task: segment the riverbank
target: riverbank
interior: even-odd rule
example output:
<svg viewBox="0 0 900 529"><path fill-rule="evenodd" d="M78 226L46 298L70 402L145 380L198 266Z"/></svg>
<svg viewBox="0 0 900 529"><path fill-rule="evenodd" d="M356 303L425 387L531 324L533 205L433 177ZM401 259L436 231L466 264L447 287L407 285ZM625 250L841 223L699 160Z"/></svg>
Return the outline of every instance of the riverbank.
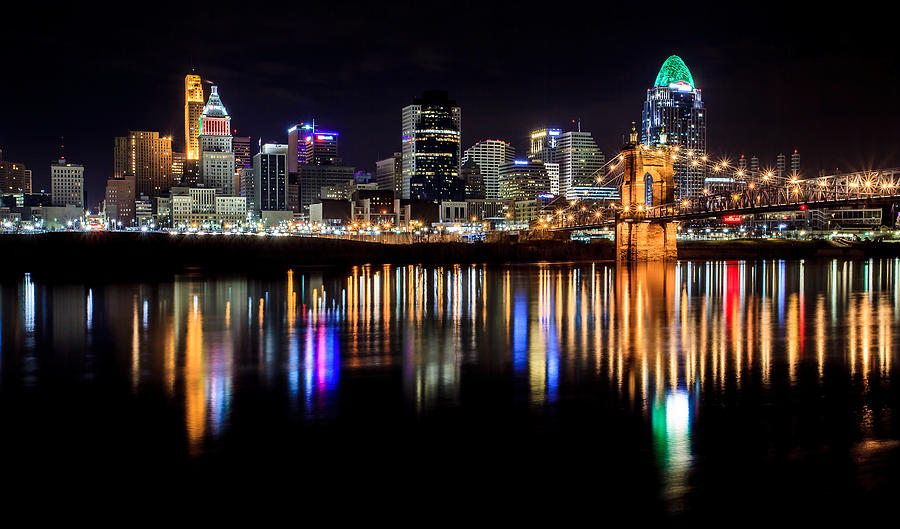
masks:
<svg viewBox="0 0 900 529"><path fill-rule="evenodd" d="M364 241L298 237L240 236L117 232L81 233L77 231L28 235L0 235L0 271L5 275L29 272L42 275L99 274L110 277L140 274L171 274L193 269L249 273L280 272L288 268L374 264L451 264L589 260L613 260L615 256L613 240L596 240L590 244L565 240L540 240L516 242L466 243L450 242L388 245ZM858 243L842 245L829 241L751 240L728 241L679 241L679 258L689 260L854 258L900 256L900 243Z"/></svg>

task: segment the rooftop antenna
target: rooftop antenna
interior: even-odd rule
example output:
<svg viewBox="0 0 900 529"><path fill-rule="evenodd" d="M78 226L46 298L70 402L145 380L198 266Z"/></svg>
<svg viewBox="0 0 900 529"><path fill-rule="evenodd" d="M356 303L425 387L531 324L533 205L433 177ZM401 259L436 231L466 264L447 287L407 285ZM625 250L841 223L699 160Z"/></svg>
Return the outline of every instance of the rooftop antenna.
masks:
<svg viewBox="0 0 900 529"><path fill-rule="evenodd" d="M64 137L60 135L59 151L60 157L59 155L59 159L62 163L63 162L65 161L64 148Z"/></svg>

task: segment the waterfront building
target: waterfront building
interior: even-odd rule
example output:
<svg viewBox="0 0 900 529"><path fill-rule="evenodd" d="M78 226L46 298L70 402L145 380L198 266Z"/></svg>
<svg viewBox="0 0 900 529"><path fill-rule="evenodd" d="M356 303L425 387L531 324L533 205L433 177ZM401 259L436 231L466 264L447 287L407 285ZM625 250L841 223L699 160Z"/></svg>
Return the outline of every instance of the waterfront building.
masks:
<svg viewBox="0 0 900 529"><path fill-rule="evenodd" d="M470 160L476 163L483 179L485 191L484 197L490 199L506 198L501 196L499 176L499 165L515 160L515 149L510 142L489 139L478 142L464 151L462 160L463 164Z"/></svg>
<svg viewBox="0 0 900 529"><path fill-rule="evenodd" d="M104 203L104 213L107 220L112 225L118 227L128 227L133 224L135 217L135 178L133 174L127 174L121 178L115 178L107 180Z"/></svg>
<svg viewBox="0 0 900 529"><path fill-rule="evenodd" d="M402 198L435 200L460 199L465 195L464 183L459 177L460 157L461 112L455 101L448 98L447 91L425 91L421 98L415 98L412 104L404 107L401 114L402 128L402 183L401 194Z"/></svg>
<svg viewBox="0 0 900 529"><path fill-rule="evenodd" d="M133 175L135 183L135 193L153 197L167 194L173 185L172 170L172 137L161 137L157 131L129 131L127 136L118 137L114 138L114 179L121 179L128 175Z"/></svg>
<svg viewBox="0 0 900 529"><path fill-rule="evenodd" d="M24 164L22 163L3 160L2 153L0 149L0 193L31 193L29 180L26 175L27 170Z"/></svg>
<svg viewBox="0 0 900 529"><path fill-rule="evenodd" d="M471 221L474 219L479 222L487 220L501 220L506 218L506 212L508 208L509 202L504 200L494 199L466 199L467 209L467 218Z"/></svg>
<svg viewBox="0 0 900 529"><path fill-rule="evenodd" d="M310 205L319 198L323 187L341 184L353 179L354 167L337 165L311 165L307 164L298 166L299 207L302 214L307 215Z"/></svg>
<svg viewBox="0 0 900 529"><path fill-rule="evenodd" d="M660 143L661 135L666 134L666 143L679 147L680 154L675 162L675 195L677 199L701 194L705 184L706 173L705 164L692 165L689 155L699 157L706 155L706 115L700 89L696 88L691 72L680 57L672 54L663 64L652 88L648 89L642 115L641 141L644 145L655 146Z"/></svg>
<svg viewBox="0 0 900 529"><path fill-rule="evenodd" d="M60 158L57 163L51 164L50 172L51 178L51 190L52 202L54 206L72 206L84 208L84 166L77 164L67 163L65 159Z"/></svg>
<svg viewBox="0 0 900 529"><path fill-rule="evenodd" d="M217 85L212 85L208 99L200 118L201 127L200 134L200 177L204 186L216 189L219 194L233 196L234 192L235 158L230 125L231 119L217 91Z"/></svg>
<svg viewBox="0 0 900 529"><path fill-rule="evenodd" d="M597 180L603 176L602 168L605 164L605 156L599 149L593 139L591 133L579 130L566 132L558 136L555 159L559 167L558 187L557 194L572 199L576 198L573 188L584 189L594 187L599 187Z"/></svg>
<svg viewBox="0 0 900 529"><path fill-rule="evenodd" d="M500 188L500 194L504 200L515 201L534 200L538 195L550 193L550 180L543 162L539 160L516 160L501 164L499 168Z"/></svg>
<svg viewBox="0 0 900 529"><path fill-rule="evenodd" d="M267 144L262 144L260 152L253 156L254 187L254 196L253 203L257 211L289 211L287 193L288 189L287 167L288 145L284 144Z"/></svg>
<svg viewBox="0 0 900 529"><path fill-rule="evenodd" d="M201 131L200 124L200 120L204 105L204 94L202 81L199 75L190 74L185 76L184 140L184 151L185 159L190 160L200 160L200 149L199 136Z"/></svg>
<svg viewBox="0 0 900 529"><path fill-rule="evenodd" d="M402 153L396 152L390 157L376 162L376 182L379 190L392 190L396 197L400 198L402 183Z"/></svg>

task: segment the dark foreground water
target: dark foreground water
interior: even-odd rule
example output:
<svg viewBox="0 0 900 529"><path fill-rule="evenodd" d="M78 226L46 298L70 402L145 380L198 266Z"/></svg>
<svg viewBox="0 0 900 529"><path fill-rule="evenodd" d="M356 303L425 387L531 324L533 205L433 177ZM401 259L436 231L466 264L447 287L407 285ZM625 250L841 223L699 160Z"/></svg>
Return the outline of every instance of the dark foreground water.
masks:
<svg viewBox="0 0 900 529"><path fill-rule="evenodd" d="M77 511L123 507L140 516L180 503L206 514L293 512L301 520L312 513L370 518L408 516L426 525L458 519L564 520L590 514L592 526L605 519L700 516L730 524L754 517L892 513L900 490L900 402L895 382L900 336L900 259L847 262L699 262L624 268L605 263L508 266L368 267L322 271L297 270L273 277L186 275L163 281L59 283L29 276L4 279L0 293L0 481L17 492L0 500L7 506L30 498L51 512L61 500Z"/></svg>

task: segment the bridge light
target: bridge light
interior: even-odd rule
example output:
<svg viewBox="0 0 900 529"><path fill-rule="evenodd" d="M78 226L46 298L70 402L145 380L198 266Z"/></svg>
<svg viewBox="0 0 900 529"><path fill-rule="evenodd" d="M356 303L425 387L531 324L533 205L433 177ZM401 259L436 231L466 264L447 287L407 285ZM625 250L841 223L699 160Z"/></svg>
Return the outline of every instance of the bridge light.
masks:
<svg viewBox="0 0 900 529"><path fill-rule="evenodd" d="M624 211L627 212L630 210L630 206L626 205L625 207L624 205Z"/></svg>
<svg viewBox="0 0 900 529"><path fill-rule="evenodd" d="M802 211L806 211L807 210L807 206L806 204L802 204L800 207L801 212Z"/></svg>
<svg viewBox="0 0 900 529"><path fill-rule="evenodd" d="M866 181L865 184L866 187L870 187L872 186L872 182L870 181Z"/></svg>
<svg viewBox="0 0 900 529"><path fill-rule="evenodd" d="M736 173L737 176L742 177L744 176L744 174L742 170L738 170Z"/></svg>
<svg viewBox="0 0 900 529"><path fill-rule="evenodd" d="M848 187L855 188L859 187L859 184L856 182L851 182Z"/></svg>
<svg viewBox="0 0 900 529"><path fill-rule="evenodd" d="M735 201L739 200L740 199L740 195L736 193L732 195L732 199Z"/></svg>
<svg viewBox="0 0 900 529"><path fill-rule="evenodd" d="M682 205L685 208L689 206L689 201L687 200L683 200Z"/></svg>
<svg viewBox="0 0 900 529"><path fill-rule="evenodd" d="M639 205L638 207L638 211L642 211L644 210L644 206L643 205Z"/></svg>
<svg viewBox="0 0 900 529"><path fill-rule="evenodd" d="M691 161L692 166L697 166L698 164L697 160L692 160L692 163Z"/></svg>
<svg viewBox="0 0 900 529"><path fill-rule="evenodd" d="M748 185L748 186L750 189L754 189L755 185L753 182L750 182Z"/></svg>

